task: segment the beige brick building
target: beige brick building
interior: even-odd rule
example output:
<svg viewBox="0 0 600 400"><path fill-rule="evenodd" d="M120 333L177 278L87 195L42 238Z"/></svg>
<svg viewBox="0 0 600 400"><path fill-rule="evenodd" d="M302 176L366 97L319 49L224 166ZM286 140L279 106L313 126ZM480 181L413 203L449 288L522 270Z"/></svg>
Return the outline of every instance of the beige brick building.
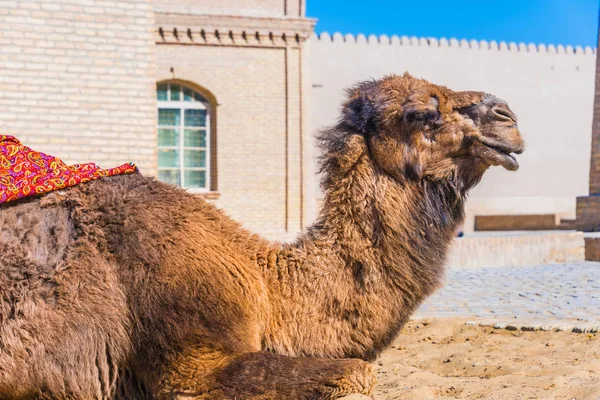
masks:
<svg viewBox="0 0 600 400"><path fill-rule="evenodd" d="M305 151L305 64L304 43L313 31L314 21L304 18L304 0L176 0L167 2L144 0L111 1L93 0L17 0L0 2L0 132L14 135L35 148L61 157L70 163L93 161L105 167L128 161L136 162L145 173L184 187L215 202L247 227L273 238L290 238L305 224Z"/></svg>
<svg viewBox="0 0 600 400"><path fill-rule="evenodd" d="M173 82L194 89L211 99L209 106L213 120L211 136L210 188L212 197L235 218L250 228L273 237L292 236L303 226L304 203L303 160L305 80L302 72L305 68L304 41L312 34L313 21L305 19L303 1L266 0L217 2L206 0L180 0L170 5L155 1L157 70L156 74L158 83Z"/></svg>

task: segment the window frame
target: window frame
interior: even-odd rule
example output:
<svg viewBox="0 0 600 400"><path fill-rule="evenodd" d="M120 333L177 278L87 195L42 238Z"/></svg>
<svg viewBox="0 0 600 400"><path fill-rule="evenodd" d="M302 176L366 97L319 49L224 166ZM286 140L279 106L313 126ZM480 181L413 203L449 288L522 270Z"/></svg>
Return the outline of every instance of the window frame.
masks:
<svg viewBox="0 0 600 400"><path fill-rule="evenodd" d="M159 109L169 109L178 110L179 114L179 126L157 125L157 129L178 129L179 138L179 142L178 146L162 146L158 145L156 149L170 149L179 151L179 167L167 168L162 168L158 167L158 171L165 170L169 170L178 171L179 177L179 186L184 189L192 193L204 194L216 192L216 172L214 169L216 166L215 151L216 147L214 130L216 126L214 119L214 108L216 102L211 101L212 95L207 98L205 90L197 90L197 87L180 81L164 81L156 83L157 93L159 86L167 85L167 100L159 100L157 95L157 113ZM206 120L204 126L200 127L191 127L185 125L185 110L206 110ZM201 188L185 188L185 171L204 171L205 175L205 186ZM185 167L185 150L204 151L205 159L205 167ZM196 130L205 133L205 147L197 147L185 146L185 129L190 130ZM171 85L179 85L180 100L169 100L171 97ZM203 100L199 100L196 96L190 101L183 100L184 93L184 89L190 90L194 95L198 95Z"/></svg>

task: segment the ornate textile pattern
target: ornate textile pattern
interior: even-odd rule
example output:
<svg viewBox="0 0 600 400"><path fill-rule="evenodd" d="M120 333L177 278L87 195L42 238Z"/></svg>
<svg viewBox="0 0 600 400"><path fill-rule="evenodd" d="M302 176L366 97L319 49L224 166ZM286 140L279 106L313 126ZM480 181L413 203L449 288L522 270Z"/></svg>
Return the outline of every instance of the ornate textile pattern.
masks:
<svg viewBox="0 0 600 400"><path fill-rule="evenodd" d="M50 192L104 177L121 174L139 172L135 164L129 163L110 169L103 169L92 163L67 165L59 158L35 151L24 145L13 136L0 135L0 203L12 201L26 197Z"/></svg>

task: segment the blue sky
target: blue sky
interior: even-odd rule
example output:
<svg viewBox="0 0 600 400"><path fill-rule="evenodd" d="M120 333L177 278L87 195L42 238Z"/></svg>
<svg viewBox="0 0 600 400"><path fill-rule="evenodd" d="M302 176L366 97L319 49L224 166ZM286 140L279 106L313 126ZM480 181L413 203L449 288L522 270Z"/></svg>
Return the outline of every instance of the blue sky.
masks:
<svg viewBox="0 0 600 400"><path fill-rule="evenodd" d="M369 1L347 0L307 0L307 15L318 19L316 32L362 33L366 35L395 34L399 36L438 37L516 42L590 46L595 47L597 42L598 12L600 0L462 0L457 1L441 0L373 0Z"/></svg>

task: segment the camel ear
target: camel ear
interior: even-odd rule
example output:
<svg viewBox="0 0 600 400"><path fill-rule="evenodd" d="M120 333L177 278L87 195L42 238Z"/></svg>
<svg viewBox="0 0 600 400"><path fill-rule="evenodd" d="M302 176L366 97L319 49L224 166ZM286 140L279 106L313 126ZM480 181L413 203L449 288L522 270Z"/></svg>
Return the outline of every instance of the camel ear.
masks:
<svg viewBox="0 0 600 400"><path fill-rule="evenodd" d="M421 130L427 127L436 127L441 125L441 114L439 108L439 101L436 97L425 94L418 93L410 96L406 101L403 107L403 113L402 117L405 123L409 125L414 130Z"/></svg>
<svg viewBox="0 0 600 400"><path fill-rule="evenodd" d="M375 96L376 82L365 82L348 91L349 99L344 105L342 113L342 120L349 126L361 133L366 134L375 132L376 128L376 124L377 108L375 102Z"/></svg>

